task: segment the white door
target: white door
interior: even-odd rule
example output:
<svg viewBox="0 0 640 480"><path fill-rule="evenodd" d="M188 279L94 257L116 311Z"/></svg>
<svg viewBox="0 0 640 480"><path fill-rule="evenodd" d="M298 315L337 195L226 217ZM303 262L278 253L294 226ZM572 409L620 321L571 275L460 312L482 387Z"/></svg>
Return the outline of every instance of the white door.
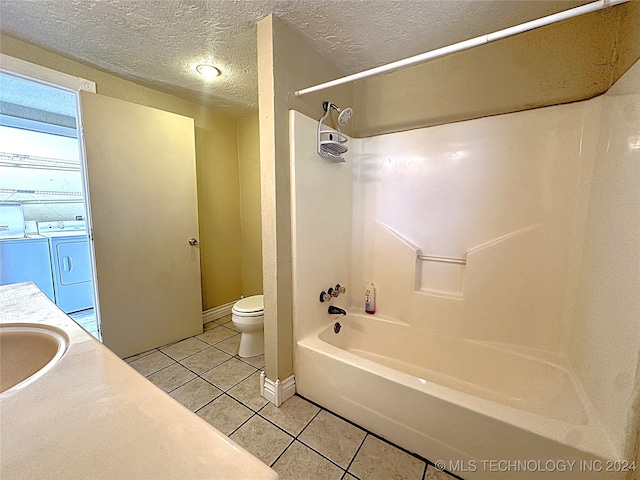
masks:
<svg viewBox="0 0 640 480"><path fill-rule="evenodd" d="M202 332L200 268L198 245L191 245L190 240L198 237L194 128L193 119L108 97L82 91L80 98L90 206L90 217L95 259L102 339L105 345L122 357L148 350Z"/></svg>

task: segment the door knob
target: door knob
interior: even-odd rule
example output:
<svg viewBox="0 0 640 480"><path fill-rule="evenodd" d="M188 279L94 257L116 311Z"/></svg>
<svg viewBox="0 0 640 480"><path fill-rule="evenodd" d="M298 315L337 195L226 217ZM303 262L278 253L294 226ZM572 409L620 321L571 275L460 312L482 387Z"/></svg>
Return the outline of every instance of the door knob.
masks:
<svg viewBox="0 0 640 480"><path fill-rule="evenodd" d="M196 238L192 238L189 240L189 244L193 246L197 245L198 244L198 240Z"/></svg>

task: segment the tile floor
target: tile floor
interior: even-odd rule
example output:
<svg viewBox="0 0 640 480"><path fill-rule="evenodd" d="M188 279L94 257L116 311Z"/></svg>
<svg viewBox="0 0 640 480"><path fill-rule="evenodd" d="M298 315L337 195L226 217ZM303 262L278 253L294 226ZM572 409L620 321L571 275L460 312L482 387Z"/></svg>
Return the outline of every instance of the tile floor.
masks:
<svg viewBox="0 0 640 480"><path fill-rule="evenodd" d="M77 323L95 337L99 339L98 332L97 322L94 310L93 308L84 310L80 311L69 314L69 318L70 317Z"/></svg>
<svg viewBox="0 0 640 480"><path fill-rule="evenodd" d="M297 395L291 398L278 408L259 395L259 374L264 365L263 356L245 359L237 356L240 335L228 316L206 324L204 333L161 348L124 359L135 369L164 391L252 453L279 473L282 480L386 480L390 479L449 480L457 478L435 469L432 464L389 443Z"/></svg>

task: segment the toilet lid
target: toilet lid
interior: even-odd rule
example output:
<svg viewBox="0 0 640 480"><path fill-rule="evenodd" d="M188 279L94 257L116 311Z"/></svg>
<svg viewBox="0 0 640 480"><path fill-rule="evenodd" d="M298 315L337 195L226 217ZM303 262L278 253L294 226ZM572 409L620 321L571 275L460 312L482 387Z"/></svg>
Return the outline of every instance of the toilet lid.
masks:
<svg viewBox="0 0 640 480"><path fill-rule="evenodd" d="M233 307L233 310L239 313L254 313L263 311L264 309L263 295L257 295L245 298L235 303Z"/></svg>

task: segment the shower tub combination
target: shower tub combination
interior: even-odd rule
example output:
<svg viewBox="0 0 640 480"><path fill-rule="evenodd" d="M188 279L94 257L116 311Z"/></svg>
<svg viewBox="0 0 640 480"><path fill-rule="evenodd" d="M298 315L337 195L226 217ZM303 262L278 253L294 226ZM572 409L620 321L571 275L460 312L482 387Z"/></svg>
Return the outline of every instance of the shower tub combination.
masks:
<svg viewBox="0 0 640 480"><path fill-rule="evenodd" d="M593 403L594 385L586 385L566 351L497 338L448 333L443 327L436 334L431 325L446 325L445 319L432 317L448 312L426 307L412 310L406 318L390 314L389 297L416 294L424 301L431 296L413 290L419 277L409 268L416 265L416 252L388 234L371 226L379 208L384 216L388 203L371 198L393 187L392 168L406 169L396 176L398 189L429 190L414 178L425 170L430 189L438 188L438 150L432 154L435 164L431 170L425 167L435 133L424 144L422 156L413 158L411 152L375 153L373 148L383 140L349 139L344 164L321 160L316 151L318 121L293 111L289 113L291 126L294 368L297 393L436 464L467 480L494 479L514 480L539 478L580 479L633 479L628 460L635 440L629 426L634 424L632 364L635 329L624 336L630 340L615 351L627 361L610 366L617 383L612 386L595 370L601 395ZM523 245L541 245L524 234L491 245L484 251L488 258L506 263L492 270L494 277L522 257L506 255ZM511 138L510 125L516 121L524 133L544 112L538 112L504 119L479 120L468 127L472 132L490 122L508 132L499 139ZM353 289L330 304L349 308L345 317L329 314L326 303L318 303L318 292L337 282ZM355 299L368 280L373 280L379 290L380 312L369 316ZM599 343L586 345L588 357L611 362L598 348L610 344L611 319L599 330L588 323ZM476 266L490 264L472 259L480 254L470 250L464 285L495 283L493 277L473 277L473 271L487 272ZM495 321L490 311L482 315L470 306L466 326ZM563 118L584 114L574 105L547 114L560 117L559 126L572 124ZM615 438L613 434L610 396L615 394L629 404L627 409L615 404ZM529 319L502 315L505 327L517 332L512 325L528 326ZM399 141L387 140L393 146L404 145L420 133L403 132ZM547 325L557 326L543 316L537 332L547 332ZM462 304L472 300L461 293L456 301ZM627 278L635 285L634 271L629 270ZM448 319L455 326L461 326L463 319ZM524 301L513 303L525 314ZM478 161L459 164L470 169ZM510 281L498 284L507 292ZM337 319L343 328L333 330ZM507 278L521 278L517 271ZM447 163L451 169L460 163ZM524 300L530 296L525 288Z"/></svg>
<svg viewBox="0 0 640 480"><path fill-rule="evenodd" d="M489 343L472 341L420 332L400 322L351 310L342 321L339 333L334 333L333 324L315 331L297 342L296 354L297 390L300 394L353 421L399 445L434 462L443 461L446 467L466 479L494 478L502 470L505 479L534 478L546 470L567 468L561 479L624 478L624 474L602 477L608 461L599 452L607 449L599 424L579 385L568 369L551 359L545 360ZM624 462L610 465L610 469L624 470ZM519 467L498 461L521 461Z"/></svg>

